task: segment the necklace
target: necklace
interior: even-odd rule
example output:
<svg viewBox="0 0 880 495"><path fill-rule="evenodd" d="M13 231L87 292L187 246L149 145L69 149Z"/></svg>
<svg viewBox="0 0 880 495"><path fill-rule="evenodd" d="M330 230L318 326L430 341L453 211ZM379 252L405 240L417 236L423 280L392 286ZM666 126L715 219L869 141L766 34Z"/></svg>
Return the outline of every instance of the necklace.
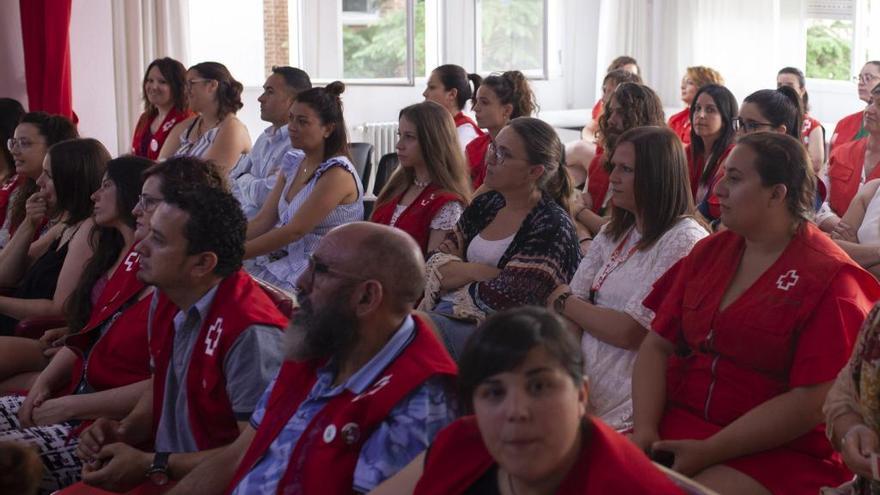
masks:
<svg viewBox="0 0 880 495"><path fill-rule="evenodd" d="M417 177L413 177L413 184L417 187L424 188L430 185L430 180L426 181L420 181Z"/></svg>

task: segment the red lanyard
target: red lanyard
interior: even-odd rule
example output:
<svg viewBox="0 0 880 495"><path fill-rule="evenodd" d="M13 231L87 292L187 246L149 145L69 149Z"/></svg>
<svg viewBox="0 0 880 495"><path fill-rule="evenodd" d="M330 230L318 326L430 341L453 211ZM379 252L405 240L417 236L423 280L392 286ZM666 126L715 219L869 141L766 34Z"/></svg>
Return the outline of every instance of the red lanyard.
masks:
<svg viewBox="0 0 880 495"><path fill-rule="evenodd" d="M621 256L624 247L628 241L634 229L634 227L628 231L626 235L613 252L592 284L589 295L589 299L591 303L595 304L597 293L609 275L620 266L626 262L637 250L638 243L631 247L625 255Z"/></svg>

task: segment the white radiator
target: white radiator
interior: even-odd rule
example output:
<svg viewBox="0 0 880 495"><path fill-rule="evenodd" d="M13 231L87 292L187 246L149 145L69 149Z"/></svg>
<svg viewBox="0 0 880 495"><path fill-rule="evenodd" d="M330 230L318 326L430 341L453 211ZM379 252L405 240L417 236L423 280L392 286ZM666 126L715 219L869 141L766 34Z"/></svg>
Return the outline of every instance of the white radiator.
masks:
<svg viewBox="0 0 880 495"><path fill-rule="evenodd" d="M362 136L362 141L373 145L373 152L372 161L375 168L383 155L396 152L396 148L398 127L398 122L374 122L366 123L358 128Z"/></svg>

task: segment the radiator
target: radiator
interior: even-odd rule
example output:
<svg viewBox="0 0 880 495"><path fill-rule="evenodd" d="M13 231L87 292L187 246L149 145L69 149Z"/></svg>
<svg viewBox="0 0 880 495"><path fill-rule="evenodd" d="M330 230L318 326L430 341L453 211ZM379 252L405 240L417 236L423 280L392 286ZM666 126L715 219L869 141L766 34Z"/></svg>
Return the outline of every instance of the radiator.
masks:
<svg viewBox="0 0 880 495"><path fill-rule="evenodd" d="M376 167L381 157L387 154L396 152L396 148L398 127L398 122L375 122L365 123L357 129L361 132L363 142L369 143L373 145L373 152L372 161Z"/></svg>

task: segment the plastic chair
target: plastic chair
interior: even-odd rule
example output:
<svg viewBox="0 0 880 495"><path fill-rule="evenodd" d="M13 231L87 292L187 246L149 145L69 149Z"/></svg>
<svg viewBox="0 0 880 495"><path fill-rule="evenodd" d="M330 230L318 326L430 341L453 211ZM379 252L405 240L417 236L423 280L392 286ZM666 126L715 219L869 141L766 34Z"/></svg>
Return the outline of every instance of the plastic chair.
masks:
<svg viewBox="0 0 880 495"><path fill-rule="evenodd" d="M374 183L374 190L377 195L380 192L399 165L399 161L397 153L390 153L385 155L381 158L377 167L376 176Z"/></svg>
<svg viewBox="0 0 880 495"><path fill-rule="evenodd" d="M372 159L373 145L365 142L351 142L349 146L353 164L361 180L365 193L369 183L369 177L372 167Z"/></svg>

